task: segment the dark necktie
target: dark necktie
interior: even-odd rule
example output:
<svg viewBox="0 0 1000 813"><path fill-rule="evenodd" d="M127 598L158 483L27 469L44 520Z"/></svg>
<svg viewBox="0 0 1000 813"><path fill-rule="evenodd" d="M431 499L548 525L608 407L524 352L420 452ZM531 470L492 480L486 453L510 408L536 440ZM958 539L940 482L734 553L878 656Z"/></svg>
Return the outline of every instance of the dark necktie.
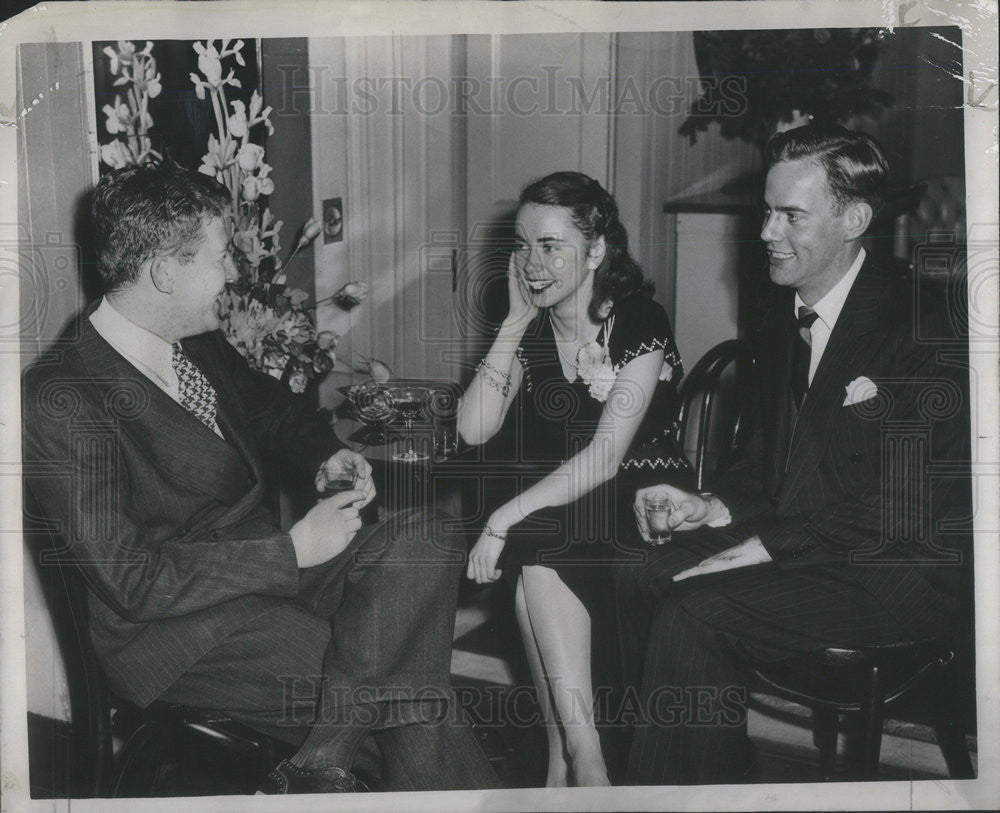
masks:
<svg viewBox="0 0 1000 813"><path fill-rule="evenodd" d="M202 372L185 355L179 343L172 343L172 365L178 377L180 404L207 426L214 431L216 414L216 391Z"/></svg>
<svg viewBox="0 0 1000 813"><path fill-rule="evenodd" d="M797 409L800 409L809 386L808 376L811 357L811 326L819 316L814 310L804 305L799 307L797 323L797 333L794 350L791 382L794 401Z"/></svg>

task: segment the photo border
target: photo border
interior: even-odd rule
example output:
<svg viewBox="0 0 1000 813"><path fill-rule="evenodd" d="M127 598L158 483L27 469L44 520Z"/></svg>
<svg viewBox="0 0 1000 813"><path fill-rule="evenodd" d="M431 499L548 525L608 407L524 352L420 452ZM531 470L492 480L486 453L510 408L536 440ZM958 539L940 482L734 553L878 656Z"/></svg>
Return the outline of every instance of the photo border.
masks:
<svg viewBox="0 0 1000 813"><path fill-rule="evenodd" d="M755 0L751 2L645 3L540 2L524 3L432 2L282 3L280 9L267 2L118 2L56 3L37 7L4 24L0 32L0 96L6 126L0 129L0 153L7 158L0 184L0 241L17 242L18 196L17 125L26 112L15 110L16 45L31 42L302 36L321 31L330 36L676 30L859 26L958 25L963 29L966 179L970 230L985 248L976 283L997 274L997 5L963 3L850 0ZM973 439L979 778L975 780L642 788L523 790L341 796L334 801L338 810L382 810L397 805L406 810L590 810L915 809L990 808L1000 796L1000 717L998 641L1000 562L998 492L997 336L970 336L971 362L979 384L972 410L981 430ZM4 397L0 422L0 509L3 513L0 588L2 592L0 731L3 808L14 810L105 810L232 809L235 798L244 810L329 810L330 798L225 797L192 799L110 800L29 800L28 790L22 548L20 534L20 454L19 353L2 352L0 358ZM0 325L18 323L16 279L0 274ZM993 316L998 312L996 285L972 285L982 295L976 309Z"/></svg>

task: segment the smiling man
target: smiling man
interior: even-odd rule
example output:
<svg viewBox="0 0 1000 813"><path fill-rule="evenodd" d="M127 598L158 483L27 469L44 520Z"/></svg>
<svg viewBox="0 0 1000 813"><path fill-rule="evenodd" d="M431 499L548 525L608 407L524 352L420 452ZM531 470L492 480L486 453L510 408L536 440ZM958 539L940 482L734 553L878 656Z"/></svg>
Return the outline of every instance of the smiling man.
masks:
<svg viewBox="0 0 1000 813"><path fill-rule="evenodd" d="M955 520L969 516L968 479L954 475L969 468L968 373L959 351L954 362L938 351L962 345L936 295L918 299L929 308L915 314L915 284L883 270L863 249L860 242L884 198L888 167L881 148L871 137L840 128L811 125L774 136L768 146L762 238L767 247L770 278L779 286L758 338L759 400L756 425L744 459L702 495L660 485L672 495L674 541L651 549L644 565L619 567L617 587L627 675L639 691L648 718L636 728L627 777L634 784L717 783L751 781L745 686L740 685L738 652L768 663L833 646L877 645L949 633L971 590L971 547ZM944 466L953 475L932 479L931 468ZM647 536L640 510L636 511L642 536Z"/></svg>
<svg viewBox="0 0 1000 813"><path fill-rule="evenodd" d="M451 641L464 544L417 510L363 528L358 509L375 497L370 465L358 454L341 448L329 425L279 381L251 370L218 330L220 295L235 276L224 219L229 195L213 178L166 163L115 170L102 177L93 195L92 219L105 293L84 315L57 351L25 373L23 392L25 486L63 536L63 555L78 567L89 589L90 629L98 658L115 693L143 708L156 700L217 710L299 749L275 768L261 789L270 793L338 792L362 789L352 772L356 751L371 732L383 757L382 788L404 790L493 787L496 778L459 714L448 715ZM286 533L280 529L264 490L272 475L264 460L279 462L319 488L348 468L356 475L355 489L320 501Z"/></svg>

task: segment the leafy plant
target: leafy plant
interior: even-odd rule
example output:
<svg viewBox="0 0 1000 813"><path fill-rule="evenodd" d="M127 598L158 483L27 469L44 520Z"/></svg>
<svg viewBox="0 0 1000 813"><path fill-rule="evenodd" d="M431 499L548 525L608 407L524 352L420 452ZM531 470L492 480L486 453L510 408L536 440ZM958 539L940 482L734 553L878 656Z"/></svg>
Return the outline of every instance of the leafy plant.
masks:
<svg viewBox="0 0 1000 813"><path fill-rule="evenodd" d="M816 121L843 122L856 115L877 114L894 100L891 94L868 85L882 42L882 33L876 29L821 29L695 32L695 52L701 76L701 95L689 105L688 117L678 131L692 142L714 121L719 122L723 136L762 144L782 121L788 122L795 110Z"/></svg>

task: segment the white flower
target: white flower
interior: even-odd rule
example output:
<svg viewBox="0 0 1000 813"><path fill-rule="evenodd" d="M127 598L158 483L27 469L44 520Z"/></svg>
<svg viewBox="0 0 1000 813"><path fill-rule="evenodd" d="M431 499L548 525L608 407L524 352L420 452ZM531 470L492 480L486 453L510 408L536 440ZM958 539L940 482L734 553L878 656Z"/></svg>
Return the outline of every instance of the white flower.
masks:
<svg viewBox="0 0 1000 813"><path fill-rule="evenodd" d="M260 190L256 178L249 176L242 181L241 190L241 195L244 200L250 202L256 201L260 194Z"/></svg>
<svg viewBox="0 0 1000 813"><path fill-rule="evenodd" d="M606 347L594 340L584 345L579 349L577 357L577 373L588 386L589 394L598 401L605 402L617 377L614 370Z"/></svg>
<svg viewBox="0 0 1000 813"><path fill-rule="evenodd" d="M392 369L385 363L376 359L372 359L367 362L367 370L374 381L381 383L386 383L392 377Z"/></svg>
<svg viewBox="0 0 1000 813"><path fill-rule="evenodd" d="M286 294L290 300L293 307L299 307L309 298L309 294L304 291L297 289L287 289Z"/></svg>
<svg viewBox="0 0 1000 813"><path fill-rule="evenodd" d="M210 133L208 145L208 151L202 158L202 163L198 171L209 176L213 176L222 183L224 170L230 166L233 160L233 154L235 150L235 142L227 139L227 147L224 154L221 145L214 135Z"/></svg>
<svg viewBox="0 0 1000 813"><path fill-rule="evenodd" d="M104 54L109 57L110 63L109 67L112 75L117 75L119 68L119 59L117 51L110 46L106 46L103 50Z"/></svg>
<svg viewBox="0 0 1000 813"><path fill-rule="evenodd" d="M208 84L214 87L219 87L222 83L222 67L220 58L218 52L213 45L209 42L204 45L196 41L193 46L194 50L198 53L198 68L204 76Z"/></svg>
<svg viewBox="0 0 1000 813"><path fill-rule="evenodd" d="M103 49L103 53L107 55L110 59L110 67L112 75L117 75L121 65L131 65L134 59L135 51L134 43L127 41L117 41L118 51L108 46ZM151 43L146 44L151 47Z"/></svg>
<svg viewBox="0 0 1000 813"><path fill-rule="evenodd" d="M257 267L260 263L268 254L256 232L252 230L235 231L233 238L233 243L237 250L242 254L252 267Z"/></svg>
<svg viewBox="0 0 1000 813"><path fill-rule="evenodd" d="M156 72L156 64L155 59L149 57L144 70L143 85L150 99L158 96L162 90L160 74Z"/></svg>
<svg viewBox="0 0 1000 813"><path fill-rule="evenodd" d="M128 105L122 102L121 97L116 94L113 105L107 105L103 106L102 111L107 117L105 124L107 132L113 135L120 133L128 133L130 129L133 119L132 113Z"/></svg>
<svg viewBox="0 0 1000 813"><path fill-rule="evenodd" d="M243 230L239 230L234 233L232 241L236 248L245 255L250 254L255 251L259 242L255 233L251 231Z"/></svg>
<svg viewBox="0 0 1000 813"><path fill-rule="evenodd" d="M304 372L297 370L291 374L288 381L289 387L293 393L301 393L305 391L308 379Z"/></svg>
<svg viewBox="0 0 1000 813"><path fill-rule="evenodd" d="M614 384L616 379L616 375L610 367L606 368L602 367L601 370L589 383L588 391L591 396L600 402L606 401Z"/></svg>
<svg viewBox="0 0 1000 813"><path fill-rule="evenodd" d="M304 224L302 228L302 233L297 244L297 248L303 248L318 236L322 229L322 225L317 221L315 217L310 217Z"/></svg>
<svg viewBox="0 0 1000 813"><path fill-rule="evenodd" d="M237 138L246 138L248 131L248 121L245 110L245 104L240 100L234 100L231 104L234 110L233 114L229 116L228 121L229 132L232 137Z"/></svg>
<svg viewBox="0 0 1000 813"><path fill-rule="evenodd" d="M135 159L127 145L123 142L116 139L107 144L101 146L100 151L102 161L106 164L116 169L135 163Z"/></svg>
<svg viewBox="0 0 1000 813"><path fill-rule="evenodd" d="M248 143L244 143L240 148L236 155L236 159L242 170L249 173L254 171L261 167L264 154L264 148L259 145Z"/></svg>
<svg viewBox="0 0 1000 813"><path fill-rule="evenodd" d="M273 193L274 187L273 182L268 178L263 178L252 176L246 176L241 185L241 193L244 200L248 202L253 202L257 200L260 195L268 195Z"/></svg>
<svg viewBox="0 0 1000 813"><path fill-rule="evenodd" d="M605 356L605 349L595 341L592 341L579 348L577 356L577 364L578 372L581 376L592 375L594 370L603 363Z"/></svg>
<svg viewBox="0 0 1000 813"><path fill-rule="evenodd" d="M259 92L255 89L252 94L250 103L249 118L250 127L262 123L264 124L269 134L273 134L274 130L269 118L272 108L271 106L263 108L263 99Z"/></svg>
<svg viewBox="0 0 1000 813"><path fill-rule="evenodd" d="M338 338L337 334L332 331L326 330L318 332L316 339L318 347L323 350L332 350L336 345Z"/></svg>
<svg viewBox="0 0 1000 813"><path fill-rule="evenodd" d="M343 309L348 310L356 306L369 295L369 288L366 283L359 281L353 281L340 288L333 296L333 301Z"/></svg>

